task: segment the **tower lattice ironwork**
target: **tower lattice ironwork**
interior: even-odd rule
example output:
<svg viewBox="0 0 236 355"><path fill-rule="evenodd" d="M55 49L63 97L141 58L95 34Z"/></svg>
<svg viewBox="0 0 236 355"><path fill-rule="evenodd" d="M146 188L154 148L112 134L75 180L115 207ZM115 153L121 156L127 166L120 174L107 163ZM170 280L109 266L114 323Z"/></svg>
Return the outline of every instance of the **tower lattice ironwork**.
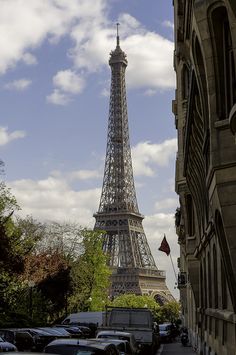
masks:
<svg viewBox="0 0 236 355"><path fill-rule="evenodd" d="M158 300L171 299L172 297L165 283L165 272L157 269L155 262L150 250L142 224L143 217L139 212L134 183L129 135L126 93L125 76L125 71L128 63L126 54L121 50L119 42L118 25L117 26L117 44L115 50L110 53L109 64L111 68L111 85L109 115L107 147L102 192L98 211L94 216L96 220L95 229L105 230L103 246L103 251L109 255L109 265L112 269L111 284L111 296L116 296L123 293L148 294L154 296Z"/></svg>

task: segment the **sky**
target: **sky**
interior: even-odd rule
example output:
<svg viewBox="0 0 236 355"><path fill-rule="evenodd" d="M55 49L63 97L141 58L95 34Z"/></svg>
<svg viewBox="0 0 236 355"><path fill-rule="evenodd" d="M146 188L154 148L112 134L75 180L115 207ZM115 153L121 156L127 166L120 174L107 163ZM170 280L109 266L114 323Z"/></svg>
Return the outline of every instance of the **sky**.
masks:
<svg viewBox="0 0 236 355"><path fill-rule="evenodd" d="M95 222L93 215L98 209L102 186L108 122L110 79L109 54L116 47L116 23L119 22L120 46L127 53L128 65L126 72L126 81L130 137L136 191L140 213L145 216L143 226L158 269L167 271L166 282L171 292L178 299L175 277L170 258L158 249L165 233L170 249L176 272L179 250L174 225L174 216L178 201L175 191L175 164L177 145L174 117L171 111L175 88L175 76L173 68L173 11L172 0L0 0L0 98L0 157L5 163L5 180L21 207L20 216L32 215L37 220L74 221L85 227L93 228Z"/></svg>

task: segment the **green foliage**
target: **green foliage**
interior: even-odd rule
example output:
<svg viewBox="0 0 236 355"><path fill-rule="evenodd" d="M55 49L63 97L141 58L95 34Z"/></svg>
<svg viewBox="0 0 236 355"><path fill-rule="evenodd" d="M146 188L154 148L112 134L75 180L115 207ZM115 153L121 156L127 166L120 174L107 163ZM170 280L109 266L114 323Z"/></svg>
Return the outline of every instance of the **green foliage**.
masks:
<svg viewBox="0 0 236 355"><path fill-rule="evenodd" d="M0 263L0 308L10 308L14 303L13 293L15 286L17 289L17 277L23 270L24 265L23 258L22 254L19 253L17 249L17 243L19 236L15 227L14 223L12 219L13 212L19 208L15 198L10 191L6 186L4 182L0 182L0 256L1 254Z"/></svg>
<svg viewBox="0 0 236 355"><path fill-rule="evenodd" d="M160 318L160 322L169 322L176 323L177 321L180 317L180 306L179 302L173 301L167 303L161 307Z"/></svg>
<svg viewBox="0 0 236 355"><path fill-rule="evenodd" d="M2 180L0 183L0 219L3 223L3 218L6 217L16 210L19 210L19 207L15 198L11 193L9 187L8 189L6 185Z"/></svg>
<svg viewBox="0 0 236 355"><path fill-rule="evenodd" d="M4 328L27 327L30 325L33 325L30 318L27 314L18 312L18 311L11 311L7 312L1 312L0 323L0 328Z"/></svg>
<svg viewBox="0 0 236 355"><path fill-rule="evenodd" d="M102 243L103 233L96 231L92 231L84 229L81 233L82 235L82 244L81 242L82 252L78 259L72 263L71 276L73 283L73 293L69 298L69 311L98 311L104 309L104 306L107 301L108 297L109 281L110 271L107 265L107 259L102 250Z"/></svg>
<svg viewBox="0 0 236 355"><path fill-rule="evenodd" d="M76 261L78 257L82 251L82 246L81 242L83 237L81 233L82 228L76 223L65 222L61 223L57 222L49 222L44 225L44 237L41 242L37 243L37 249L39 252L43 252L51 250L53 251L57 250L59 252L64 255L65 259L66 259L70 262Z"/></svg>
<svg viewBox="0 0 236 355"><path fill-rule="evenodd" d="M17 319L28 319L28 325L35 323L36 318L38 323L51 322L66 313L73 310L102 310L107 302L110 271L107 265L107 259L102 251L102 233L81 229L77 224L67 223L40 223L29 216L25 218L16 217L13 221L13 213L19 209L16 200L4 183L0 181L0 308L0 318L6 326L11 323L8 316L17 309L16 320L12 323L17 324Z"/></svg>
<svg viewBox="0 0 236 355"><path fill-rule="evenodd" d="M46 225L36 220L31 216L26 216L28 217L22 218L17 217L15 223L16 231L17 229L18 238L16 242L16 246L18 253L25 255L27 255L32 252L36 251L37 248L39 244L45 237Z"/></svg>

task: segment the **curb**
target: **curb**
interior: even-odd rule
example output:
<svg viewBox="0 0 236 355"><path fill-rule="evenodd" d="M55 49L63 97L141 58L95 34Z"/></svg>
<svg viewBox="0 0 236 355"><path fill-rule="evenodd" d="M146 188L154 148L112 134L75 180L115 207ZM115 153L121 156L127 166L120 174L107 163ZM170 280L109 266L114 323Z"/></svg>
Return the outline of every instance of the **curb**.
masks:
<svg viewBox="0 0 236 355"><path fill-rule="evenodd" d="M161 344L159 349L157 353L155 354L157 355L161 355L161 354L163 350L163 344Z"/></svg>

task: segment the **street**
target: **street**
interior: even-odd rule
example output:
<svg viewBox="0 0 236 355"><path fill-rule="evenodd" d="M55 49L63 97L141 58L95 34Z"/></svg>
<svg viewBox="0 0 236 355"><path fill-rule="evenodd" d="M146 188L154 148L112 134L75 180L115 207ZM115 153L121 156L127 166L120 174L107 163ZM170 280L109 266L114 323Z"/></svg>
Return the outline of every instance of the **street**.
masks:
<svg viewBox="0 0 236 355"><path fill-rule="evenodd" d="M156 355L163 355L174 354L192 355L196 354L193 350L191 346L187 346L185 347L179 342L177 341L173 343L169 343L161 344L160 348L157 353Z"/></svg>

